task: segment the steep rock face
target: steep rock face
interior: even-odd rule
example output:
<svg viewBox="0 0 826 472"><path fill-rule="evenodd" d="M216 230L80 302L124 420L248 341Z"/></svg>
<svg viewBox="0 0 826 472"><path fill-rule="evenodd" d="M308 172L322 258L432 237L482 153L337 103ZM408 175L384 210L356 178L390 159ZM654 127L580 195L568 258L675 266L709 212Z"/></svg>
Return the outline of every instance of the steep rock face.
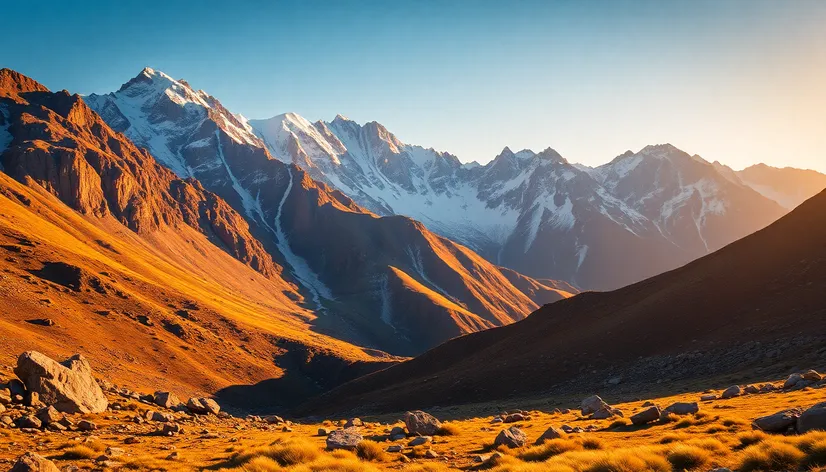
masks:
<svg viewBox="0 0 826 472"><path fill-rule="evenodd" d="M339 115L331 122L312 123L293 113L248 122L276 159L303 167L313 178L340 190L361 205L380 215L406 215L425 223L431 230L469 246L492 262L536 278L561 279L586 289L613 289L677 267L765 226L784 212L740 183L733 183L700 158L693 158L670 146L651 146L638 153L628 152L598 169L572 165L551 148L536 154L529 150L514 152L506 148L487 165L461 164L455 156L404 143L378 123L358 124ZM668 160L658 154L678 157Z"/></svg>
<svg viewBox="0 0 826 472"><path fill-rule="evenodd" d="M78 96L64 91L53 93L15 72L4 69L0 74L0 82L7 85L0 91L0 106L7 121L11 140L0 156L4 172L22 182L30 182L41 186L81 213L101 217L110 214L134 231L141 233L154 231L163 226L187 225L202 232L232 255L266 275L276 275L281 271L260 243L250 234L248 225L232 208L196 183L179 179L172 172L157 164L146 151L139 149L121 134L115 132Z"/></svg>
<svg viewBox="0 0 826 472"><path fill-rule="evenodd" d="M312 178L319 168L337 163L314 160L316 150L303 147L298 135L289 134L278 141L278 148L266 145L244 118L230 114L216 99L162 73L147 68L113 94L87 97L90 104L113 126L150 151L181 177L197 179L205 188L223 198L251 224L251 230L298 285L312 307L319 313L315 329L364 345L377 347L398 354L415 354L454 336L519 320L537 306L528 296L514 287L497 268L468 249L430 233L424 226L406 218L379 218L340 191ZM389 155L376 161L376 165L391 176L395 185L409 186L410 182ZM272 158L271 152L294 154L301 167ZM389 133L376 123L368 131L382 140L391 139ZM331 129L306 127L318 139L332 135ZM344 149L342 142L325 141L325 152ZM413 311L403 301L415 298L421 310ZM416 314L426 312L432 324ZM403 272L404 283L394 274Z"/></svg>

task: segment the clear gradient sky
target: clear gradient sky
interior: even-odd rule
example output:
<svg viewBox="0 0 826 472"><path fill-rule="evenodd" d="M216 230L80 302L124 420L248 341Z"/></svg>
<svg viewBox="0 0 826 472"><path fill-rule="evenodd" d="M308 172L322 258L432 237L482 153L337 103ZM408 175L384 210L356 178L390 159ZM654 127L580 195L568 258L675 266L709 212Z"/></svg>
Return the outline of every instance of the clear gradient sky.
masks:
<svg viewBox="0 0 826 472"><path fill-rule="evenodd" d="M629 149L636 151L647 144L669 142L691 153L741 168L755 162L826 170L826 1L688 1L450 1L177 1L0 1L5 43L0 51L0 65L21 71L53 89L84 93L113 91L148 65L216 95L231 111L260 119L292 110L311 120L331 120L338 112L360 122L379 120L404 141L451 152L464 161L489 161L505 146L538 150L553 147L570 160L596 166Z"/></svg>

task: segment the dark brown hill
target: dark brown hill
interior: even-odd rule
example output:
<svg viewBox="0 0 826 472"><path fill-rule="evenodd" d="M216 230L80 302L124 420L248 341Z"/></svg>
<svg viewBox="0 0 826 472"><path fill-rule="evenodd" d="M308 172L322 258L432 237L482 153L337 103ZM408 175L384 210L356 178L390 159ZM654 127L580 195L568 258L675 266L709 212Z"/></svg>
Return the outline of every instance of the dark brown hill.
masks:
<svg viewBox="0 0 826 472"><path fill-rule="evenodd" d="M819 350L826 331L826 192L822 192L770 226L686 266L612 292L588 292L544 307L521 322L452 340L412 360L345 384L301 409L303 413L353 409L392 410L503 399L564 389L582 392L606 387L607 378L622 378L622 386L639 382L650 386L658 380L675 381L737 372L750 366L795 365L803 355Z"/></svg>

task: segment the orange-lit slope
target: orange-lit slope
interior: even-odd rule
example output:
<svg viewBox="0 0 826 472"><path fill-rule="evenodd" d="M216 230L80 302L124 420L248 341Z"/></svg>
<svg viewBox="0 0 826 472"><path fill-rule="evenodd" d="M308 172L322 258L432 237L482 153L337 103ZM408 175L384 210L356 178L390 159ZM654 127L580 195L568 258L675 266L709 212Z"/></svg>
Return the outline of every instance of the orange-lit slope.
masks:
<svg viewBox="0 0 826 472"><path fill-rule="evenodd" d="M284 390L301 399L348 377L350 370L363 372L362 364L389 358L310 331L315 316L298 305L302 300L295 287L280 277L281 269L252 235L245 220L219 197L204 190L197 181L182 181L108 126L75 95L51 93L32 80L6 69L0 71L0 127L13 138L0 151L4 174L0 172L0 292L0 334L3 362L11 363L22 350L37 349L59 359L81 351L104 376L135 387L172 389L181 393L210 393L231 385L279 377L293 388ZM328 372L302 370L296 359L325 359L335 368ZM43 325L45 318L57 324Z"/></svg>
<svg viewBox="0 0 826 472"><path fill-rule="evenodd" d="M612 292L588 292L544 307L521 322L452 340L412 360L346 384L307 406L303 412L370 406L378 411L498 399L558 389L574 389L579 393L607 389L605 380L616 377L623 379L619 388L639 382L635 389L648 388L665 378L676 380L707 377L785 361L794 366L802 356L819 350L826 334L826 191L817 195L771 226L679 269Z"/></svg>

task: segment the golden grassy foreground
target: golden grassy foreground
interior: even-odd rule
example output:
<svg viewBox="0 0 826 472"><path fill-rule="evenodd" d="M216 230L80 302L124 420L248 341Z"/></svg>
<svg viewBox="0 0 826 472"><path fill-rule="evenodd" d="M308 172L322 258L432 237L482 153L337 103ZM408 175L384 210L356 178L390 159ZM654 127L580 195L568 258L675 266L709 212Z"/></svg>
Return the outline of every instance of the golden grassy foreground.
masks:
<svg viewBox="0 0 826 472"><path fill-rule="evenodd" d="M488 469L495 472L562 471L622 472L645 471L711 470L719 466L745 472L769 470L815 470L826 465L826 431L799 435L768 435L751 429L752 419L792 407L807 407L824 400L822 389L806 389L798 391L748 395L732 399L701 402L700 412L641 427L631 426L627 419L595 421L580 417L578 410L567 413L530 412L530 420L514 423L528 434L529 444L522 448L493 450L493 439L505 426L491 423L491 416L445 421L442 434L434 437L431 444L410 448L406 440L393 442L388 439L393 417L377 418L385 422L368 422L360 429L365 439L356 451L325 451L325 437L318 435L318 428L336 428L343 420L285 426L237 418L193 417L179 413L177 422L185 428L185 433L171 437L153 435L161 423L134 423L133 417L154 407L132 400L112 399L119 409L87 417L98 424L97 432L25 432L15 429L0 430L0 458L8 461L29 450L54 460L61 469L71 464L83 468L123 468L135 470L343 471L398 470L424 471ZM565 425L595 430L569 435L537 445L532 444L548 427ZM700 392L655 399L662 408L675 401L697 401ZM123 449L124 454L105 464L94 462L110 447ZM628 416L642 409L643 401L615 405ZM403 445L402 452L386 452L388 445ZM494 458L481 464L477 461L493 454Z"/></svg>

